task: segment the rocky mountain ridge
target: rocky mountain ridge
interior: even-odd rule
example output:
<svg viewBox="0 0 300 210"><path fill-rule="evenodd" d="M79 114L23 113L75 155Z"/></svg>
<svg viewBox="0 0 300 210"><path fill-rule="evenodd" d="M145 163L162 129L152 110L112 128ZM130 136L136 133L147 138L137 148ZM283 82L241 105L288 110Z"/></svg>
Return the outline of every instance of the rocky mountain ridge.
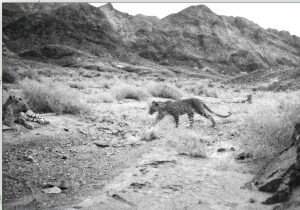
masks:
<svg viewBox="0 0 300 210"><path fill-rule="evenodd" d="M274 29L264 29L258 25L244 18L238 17L231 17L217 15L204 5L189 7L175 14L171 14L164 18L160 19L156 17L140 15L133 16L114 9L110 3L97 8L87 3L54 3L41 3L33 10L26 4L18 4L4 3L3 8L3 41L9 49L18 54L30 50L51 44L59 44L69 46L102 57L108 57L131 63L138 63L146 60L164 66L179 66L189 71L201 72L204 67L212 68L221 74L235 75L241 72L251 72L259 69L283 67L295 67L300 65L300 38L283 31L278 31Z"/></svg>

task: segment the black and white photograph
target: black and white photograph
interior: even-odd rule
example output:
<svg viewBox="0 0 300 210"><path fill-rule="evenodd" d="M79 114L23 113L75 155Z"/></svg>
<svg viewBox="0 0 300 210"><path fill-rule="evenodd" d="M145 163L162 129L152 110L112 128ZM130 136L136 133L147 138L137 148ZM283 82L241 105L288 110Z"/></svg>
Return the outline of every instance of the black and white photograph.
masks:
<svg viewBox="0 0 300 210"><path fill-rule="evenodd" d="M300 3L215 3L195 2L174 3L55 2L34 1L30 2L2 2L2 209L7 210L217 210L300 210Z"/></svg>

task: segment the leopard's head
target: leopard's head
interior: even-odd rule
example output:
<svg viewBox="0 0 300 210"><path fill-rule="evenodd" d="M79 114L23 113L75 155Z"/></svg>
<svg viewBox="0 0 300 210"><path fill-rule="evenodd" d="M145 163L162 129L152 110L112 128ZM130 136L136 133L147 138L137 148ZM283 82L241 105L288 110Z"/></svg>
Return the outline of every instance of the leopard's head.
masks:
<svg viewBox="0 0 300 210"><path fill-rule="evenodd" d="M158 110L160 109L164 106L169 103L169 101L165 102L161 102L153 101L152 102L149 109L149 114L151 114L151 115L155 113L156 112L160 111Z"/></svg>
<svg viewBox="0 0 300 210"><path fill-rule="evenodd" d="M21 98L14 96L10 95L6 102L8 106L9 105L12 106L14 111L21 112L27 112L29 109L27 103L24 102Z"/></svg>

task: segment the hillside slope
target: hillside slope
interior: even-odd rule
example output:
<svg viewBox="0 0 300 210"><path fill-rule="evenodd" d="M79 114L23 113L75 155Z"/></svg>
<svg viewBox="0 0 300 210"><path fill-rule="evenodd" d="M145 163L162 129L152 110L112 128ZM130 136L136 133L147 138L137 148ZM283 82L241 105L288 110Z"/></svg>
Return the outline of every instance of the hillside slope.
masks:
<svg viewBox="0 0 300 210"><path fill-rule="evenodd" d="M9 2L2 5L5 17L5 23L3 28L4 42L10 50L19 53L49 44L58 44L65 45L103 57L111 57L131 63L132 57L138 63L140 57L160 65L169 66L179 66L190 71L200 72L205 67L209 67L222 74L235 75L240 72L250 72L265 68L294 67L300 65L300 38L283 31L278 31L274 29L264 29L258 25L242 17L235 17L219 16L203 5L193 6L161 19L151 16L137 15L133 16L116 10L110 3L98 8L86 3L58 4L50 4L40 7L29 14L24 15L27 7L13 7ZM10 14L19 14L17 18Z"/></svg>

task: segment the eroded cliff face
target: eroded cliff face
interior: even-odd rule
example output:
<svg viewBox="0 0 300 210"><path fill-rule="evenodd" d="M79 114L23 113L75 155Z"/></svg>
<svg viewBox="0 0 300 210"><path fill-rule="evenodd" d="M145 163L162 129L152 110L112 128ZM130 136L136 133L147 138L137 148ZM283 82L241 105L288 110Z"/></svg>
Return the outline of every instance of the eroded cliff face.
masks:
<svg viewBox="0 0 300 210"><path fill-rule="evenodd" d="M275 158L269 163L265 169L263 169L262 173L255 178L254 181L260 191L273 193L274 194L263 203L268 204L273 204L281 202L288 201L291 197L294 189L300 185L300 123L296 123L290 146L284 150Z"/></svg>
<svg viewBox="0 0 300 210"><path fill-rule="evenodd" d="M265 30L258 25L242 17L233 17L219 16L203 5L189 7L175 14L170 15L162 19L155 17L140 15L133 16L116 10L109 4L97 8L86 3L58 4L47 4L29 12L28 6L16 4L12 7L8 2L3 7L5 22L3 29L4 41L8 48L17 53L50 44L58 44L65 45L103 57L112 57L126 61L131 61L130 57L137 58L143 58L160 65L169 66L181 66L189 70L198 71L207 65L222 74L230 75L241 72L250 72L269 67L300 66L300 37L292 36L287 32L270 29Z"/></svg>

